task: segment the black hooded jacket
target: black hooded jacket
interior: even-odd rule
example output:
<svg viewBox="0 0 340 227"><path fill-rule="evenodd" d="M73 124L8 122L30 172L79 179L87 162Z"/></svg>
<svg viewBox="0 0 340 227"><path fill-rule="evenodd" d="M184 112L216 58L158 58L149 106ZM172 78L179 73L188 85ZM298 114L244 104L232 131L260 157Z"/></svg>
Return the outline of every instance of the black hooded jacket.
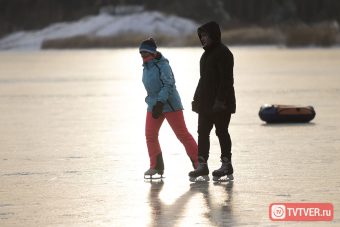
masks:
<svg viewBox="0 0 340 227"><path fill-rule="evenodd" d="M230 113L235 113L236 109L236 103L234 87L233 69L234 63L233 53L221 42L221 32L219 26L216 22L209 22L199 27L197 31L200 39L202 31L203 32L207 33L209 37L213 42L208 47L204 47L205 51L201 57L200 62L200 79L195 92L193 105L195 105L198 113L210 114L217 111L213 111L213 107L216 102L223 103L226 108L226 111Z"/></svg>

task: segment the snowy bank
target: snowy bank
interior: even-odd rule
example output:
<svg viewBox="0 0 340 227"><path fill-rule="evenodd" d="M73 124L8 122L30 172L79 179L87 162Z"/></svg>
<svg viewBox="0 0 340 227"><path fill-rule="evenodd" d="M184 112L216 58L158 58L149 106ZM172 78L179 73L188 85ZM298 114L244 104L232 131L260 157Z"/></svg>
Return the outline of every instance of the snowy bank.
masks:
<svg viewBox="0 0 340 227"><path fill-rule="evenodd" d="M41 49L42 43L47 40L65 39L75 37L88 37L95 38L116 37L127 34L150 36L160 35L172 37L181 37L195 33L198 25L194 21L176 16L166 15L162 13L153 11L143 11L130 14L114 14L114 15L104 12L100 13L99 15L86 17L74 22L60 23L53 24L43 29L35 31L26 31L16 32L0 39L0 50L9 50L13 49L28 50L36 50Z"/></svg>

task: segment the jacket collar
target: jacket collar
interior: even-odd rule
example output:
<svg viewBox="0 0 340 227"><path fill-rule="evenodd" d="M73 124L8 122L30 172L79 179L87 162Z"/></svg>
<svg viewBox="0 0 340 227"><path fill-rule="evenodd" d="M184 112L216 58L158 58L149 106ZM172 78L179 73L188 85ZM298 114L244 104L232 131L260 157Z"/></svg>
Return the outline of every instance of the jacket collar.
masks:
<svg viewBox="0 0 340 227"><path fill-rule="evenodd" d="M164 58L160 52L157 52L157 53L156 57L151 60L147 62L145 62L141 65L146 66L148 67L157 63L163 60Z"/></svg>

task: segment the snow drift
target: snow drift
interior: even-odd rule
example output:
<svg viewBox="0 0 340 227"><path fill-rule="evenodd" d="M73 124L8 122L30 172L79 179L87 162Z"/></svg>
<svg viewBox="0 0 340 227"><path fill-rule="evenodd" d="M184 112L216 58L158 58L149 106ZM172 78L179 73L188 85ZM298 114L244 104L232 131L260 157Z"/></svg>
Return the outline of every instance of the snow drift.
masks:
<svg viewBox="0 0 340 227"><path fill-rule="evenodd" d="M113 37L125 34L142 34L146 36L156 35L164 35L174 37L180 37L194 33L198 25L194 21L187 19L174 16L166 15L162 13L153 11L142 11L129 14L115 14L113 15L106 12L103 12L95 16L90 16L83 18L78 21L72 22L55 23L43 29L35 31L26 31L16 32L5 37L0 40L0 50L20 49L21 50L36 50L41 49L41 45L45 40L70 38L78 36L99 37Z"/></svg>

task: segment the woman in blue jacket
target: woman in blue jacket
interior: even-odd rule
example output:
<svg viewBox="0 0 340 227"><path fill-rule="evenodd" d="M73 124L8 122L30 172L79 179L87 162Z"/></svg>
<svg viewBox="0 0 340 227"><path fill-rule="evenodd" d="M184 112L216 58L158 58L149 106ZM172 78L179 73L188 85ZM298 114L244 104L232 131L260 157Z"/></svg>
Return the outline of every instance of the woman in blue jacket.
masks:
<svg viewBox="0 0 340 227"><path fill-rule="evenodd" d="M144 178L152 178L153 175L158 174L162 176L164 171L164 165L162 155L162 151L159 144L158 135L159 131L164 119L166 119L179 140L183 144L188 155L192 163L194 168L196 168L198 164L197 151L197 143L187 129L184 119L183 112L183 108L180 97L175 85L175 79L168 60L163 57L161 53L157 51L157 47L155 41L151 38L142 42L139 48L139 51L143 60L143 83L147 92L147 96L145 100L148 106L147 111L145 131L146 140L150 161L150 167L144 174Z"/></svg>

